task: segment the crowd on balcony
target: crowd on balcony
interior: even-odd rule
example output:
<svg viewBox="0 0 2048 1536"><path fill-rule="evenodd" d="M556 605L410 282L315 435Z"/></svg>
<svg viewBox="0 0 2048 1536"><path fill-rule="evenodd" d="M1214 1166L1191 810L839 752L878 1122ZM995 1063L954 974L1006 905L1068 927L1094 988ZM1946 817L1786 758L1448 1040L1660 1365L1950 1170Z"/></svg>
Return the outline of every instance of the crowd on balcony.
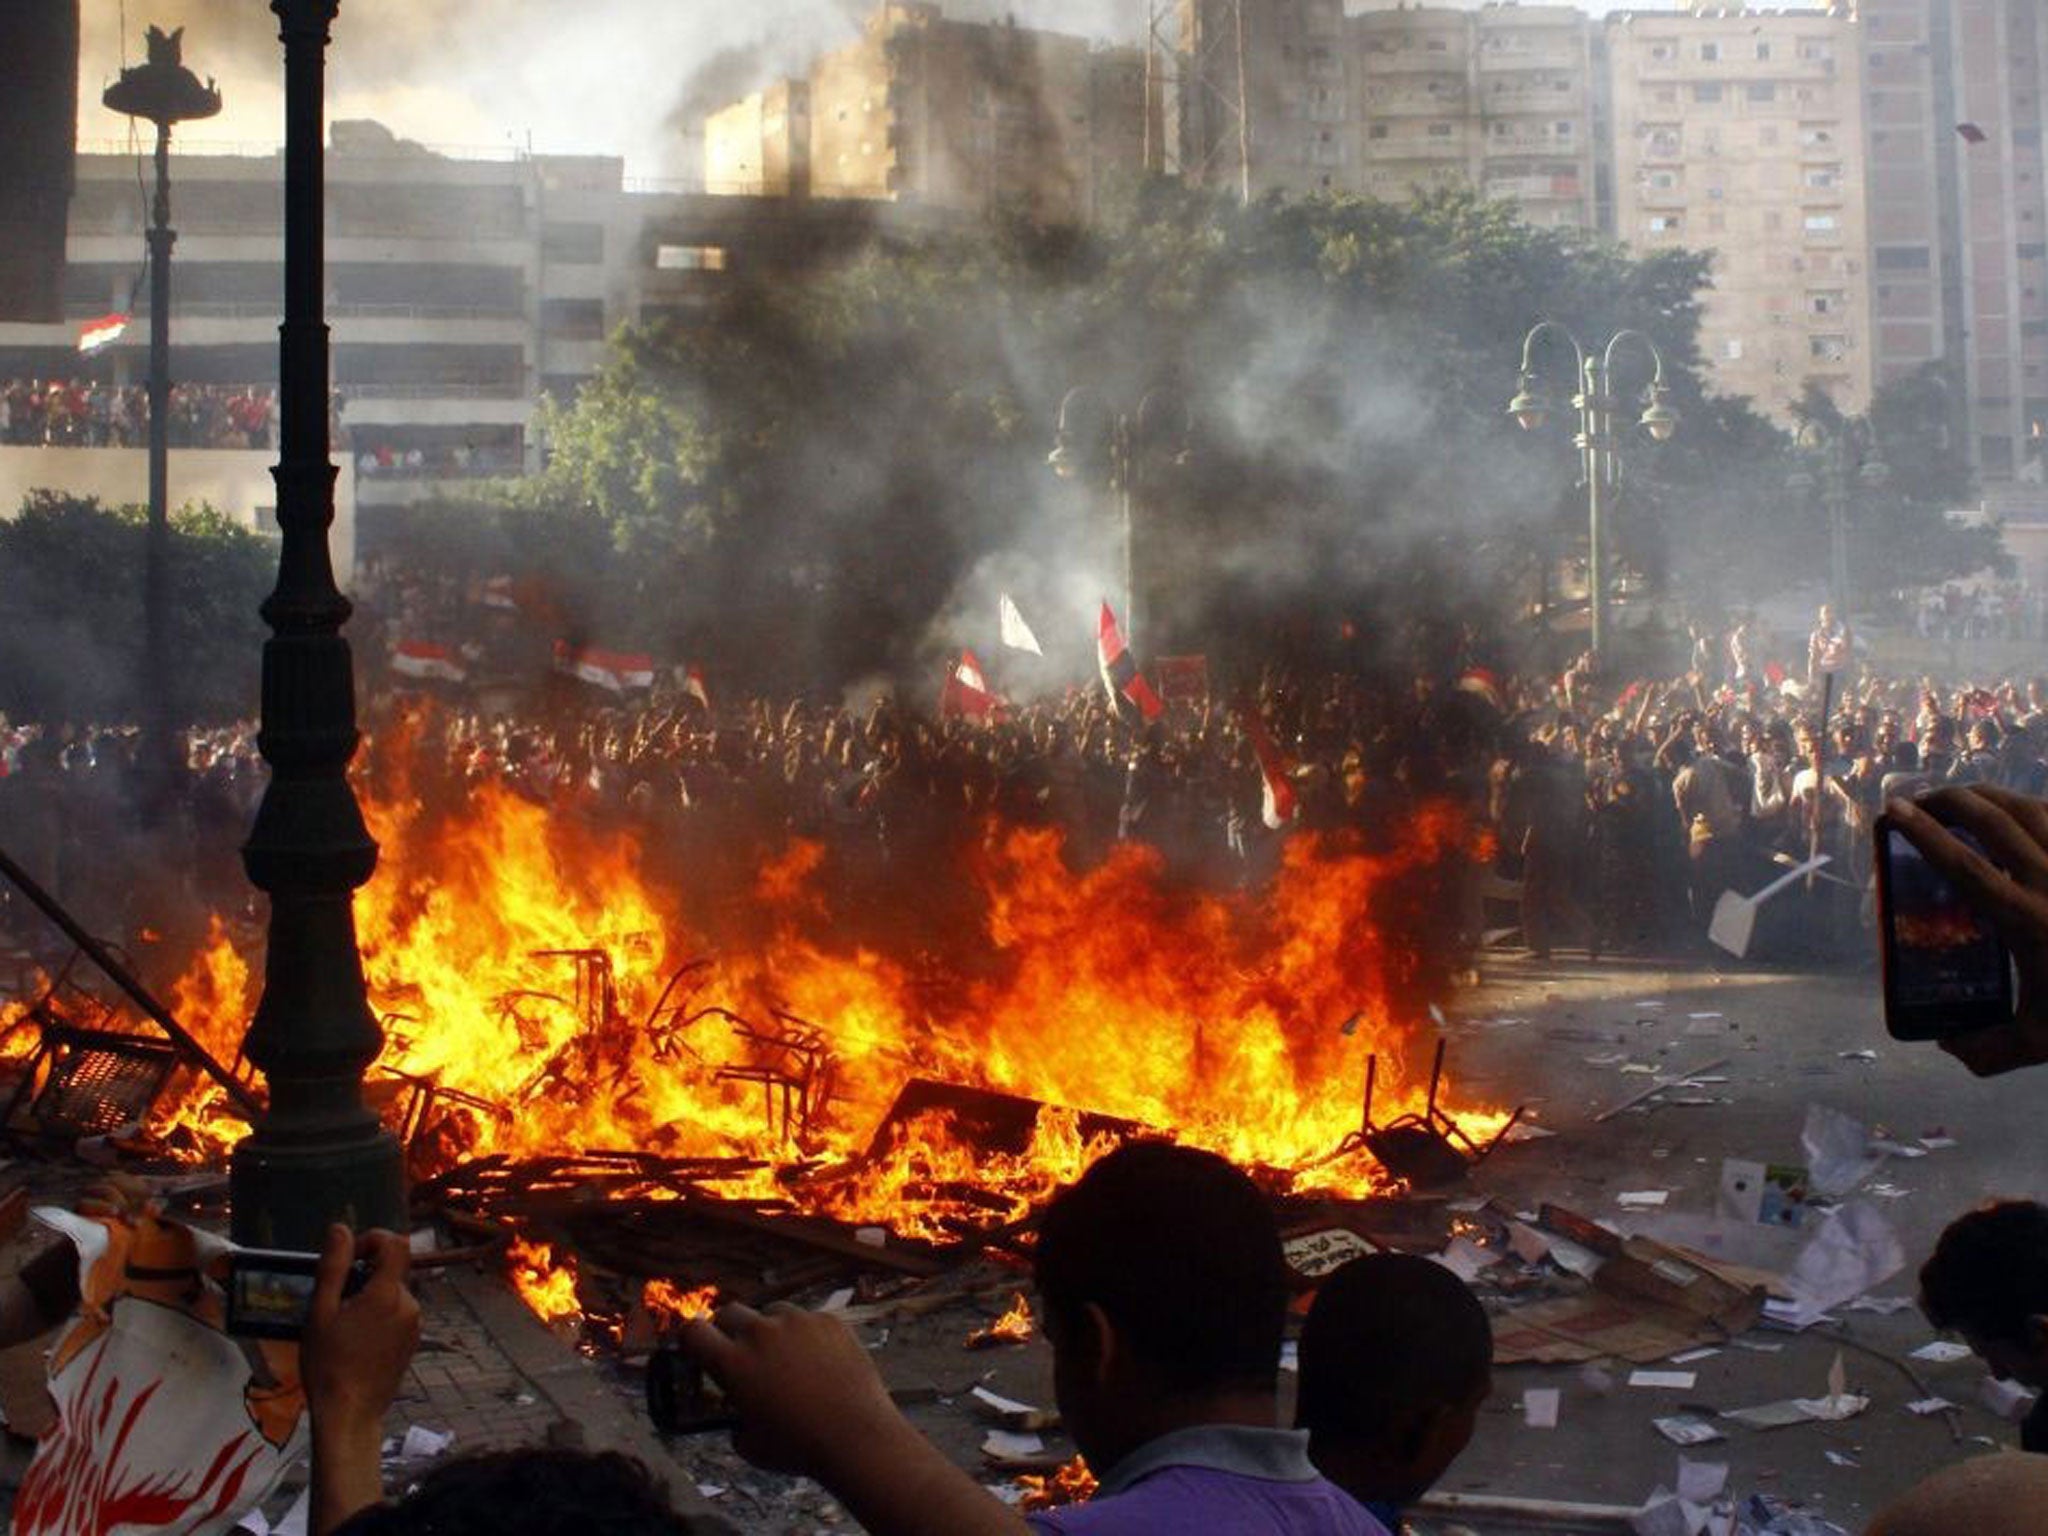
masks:
<svg viewBox="0 0 2048 1536"><path fill-rule="evenodd" d="M149 403L146 387L85 380L32 378L11 380L0 386L0 442L13 446L96 447L144 447L149 438ZM172 448L269 450L276 447L277 395L272 387L180 383L172 387L167 439Z"/></svg>

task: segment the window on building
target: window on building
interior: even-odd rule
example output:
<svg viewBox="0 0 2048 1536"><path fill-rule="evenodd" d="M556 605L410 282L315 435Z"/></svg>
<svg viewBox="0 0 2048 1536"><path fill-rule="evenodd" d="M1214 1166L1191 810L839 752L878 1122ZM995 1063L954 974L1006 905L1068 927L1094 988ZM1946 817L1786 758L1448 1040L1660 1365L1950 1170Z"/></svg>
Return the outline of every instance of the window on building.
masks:
<svg viewBox="0 0 2048 1536"><path fill-rule="evenodd" d="M1385 140L1388 136L1388 125L1381 123L1375 123L1368 126L1367 135L1370 140Z"/></svg>
<svg viewBox="0 0 2048 1536"><path fill-rule="evenodd" d="M1646 221L1646 231L1652 234L1668 234L1678 232L1681 226L1681 216L1675 213L1650 215Z"/></svg>
<svg viewBox="0 0 2048 1536"><path fill-rule="evenodd" d="M1660 104L1675 104L1678 98L1678 94L1676 86L1657 86L1652 93L1653 100Z"/></svg>
<svg viewBox="0 0 2048 1536"><path fill-rule="evenodd" d="M1831 147L1835 141L1832 127L1819 124L1801 124L1799 131L1800 146L1807 149Z"/></svg>
<svg viewBox="0 0 2048 1536"><path fill-rule="evenodd" d="M1567 120L1562 120L1555 123L1555 137L1559 139L1568 139L1572 137L1573 131L1573 124Z"/></svg>
<svg viewBox="0 0 2048 1536"><path fill-rule="evenodd" d="M1880 246L1875 249L1875 264L1878 270L1901 271L1927 271L1931 269L1931 254L1928 246Z"/></svg>
<svg viewBox="0 0 2048 1536"><path fill-rule="evenodd" d="M1809 213L1804 217L1803 226L1807 234L1821 234L1834 232L1838 227L1838 221L1835 215L1830 213Z"/></svg>
<svg viewBox="0 0 2048 1536"><path fill-rule="evenodd" d="M604 227L596 223L546 223L542 235L542 257L545 262L564 264L599 264L603 262Z"/></svg>
<svg viewBox="0 0 2048 1536"><path fill-rule="evenodd" d="M1746 88L1746 98L1753 103L1769 103L1775 101L1775 85L1770 83L1751 83Z"/></svg>
<svg viewBox="0 0 2048 1536"><path fill-rule="evenodd" d="M1815 316L1829 316L1843 313L1846 307L1846 294L1838 290L1810 292L1807 303L1808 312Z"/></svg>
<svg viewBox="0 0 2048 1536"><path fill-rule="evenodd" d="M1767 147L1775 146L1778 142L1778 128L1774 125L1765 124L1758 129L1758 141L1760 146Z"/></svg>
<svg viewBox="0 0 2048 1536"><path fill-rule="evenodd" d="M598 299L549 299L542 302L542 328L551 336L565 340L584 339L599 339L604 335L604 303Z"/></svg>
<svg viewBox="0 0 2048 1536"><path fill-rule="evenodd" d="M1799 56L1801 60L1809 62L1827 62L1832 60L1833 56L1832 44L1823 39L1808 39L1799 44Z"/></svg>
<svg viewBox="0 0 2048 1536"><path fill-rule="evenodd" d="M1846 359L1848 351L1848 340L1846 336L1837 334L1817 334L1809 337L1809 349L1811 358L1816 361L1828 363L1839 363Z"/></svg>
<svg viewBox="0 0 2048 1536"><path fill-rule="evenodd" d="M1742 359L1744 352L1743 340L1738 337L1729 337L1722 340L1721 355L1725 361L1738 361Z"/></svg>
<svg viewBox="0 0 2048 1536"><path fill-rule="evenodd" d="M1648 57L1655 62L1671 62L1677 57L1677 47L1676 42L1661 40L1651 42L1648 46Z"/></svg>
<svg viewBox="0 0 2048 1536"><path fill-rule="evenodd" d="M1840 179L1840 166L1810 166L1805 169L1803 179L1806 187L1818 190L1831 190L1838 186Z"/></svg>
<svg viewBox="0 0 2048 1536"><path fill-rule="evenodd" d="M1722 98L1722 86L1717 83L1698 83L1692 87L1692 99L1696 104L1711 104L1720 102Z"/></svg>
<svg viewBox="0 0 2048 1536"><path fill-rule="evenodd" d="M1768 62L1771 57L1771 45L1769 41L1759 40L1755 46L1755 58L1761 62Z"/></svg>
<svg viewBox="0 0 2048 1536"><path fill-rule="evenodd" d="M723 271L727 269L727 252L722 246L662 244L657 246L655 264L656 270L695 271Z"/></svg>
<svg viewBox="0 0 2048 1536"><path fill-rule="evenodd" d="M1700 43L1698 55L1702 62L1717 62L1720 58L1720 47L1718 42L1708 41Z"/></svg>
<svg viewBox="0 0 2048 1536"><path fill-rule="evenodd" d="M1452 136L1454 130L1452 124L1446 123L1430 123L1427 130L1429 136L1439 138L1447 138Z"/></svg>
<svg viewBox="0 0 2048 1536"><path fill-rule="evenodd" d="M1678 185L1679 177L1675 171L1667 170L1659 170L1651 173L1648 179L1648 184L1652 189L1662 191L1674 190Z"/></svg>

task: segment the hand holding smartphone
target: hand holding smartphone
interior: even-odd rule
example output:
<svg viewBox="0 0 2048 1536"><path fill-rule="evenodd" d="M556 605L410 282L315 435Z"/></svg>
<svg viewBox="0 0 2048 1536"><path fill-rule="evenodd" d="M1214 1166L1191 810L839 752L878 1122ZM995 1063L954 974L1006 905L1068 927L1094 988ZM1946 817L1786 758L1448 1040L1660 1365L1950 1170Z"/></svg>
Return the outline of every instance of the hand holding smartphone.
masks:
<svg viewBox="0 0 2048 1536"><path fill-rule="evenodd" d="M226 1301L225 1331L233 1336L290 1340L300 1338L304 1332L314 1292L320 1256L316 1254L273 1250L241 1249L229 1255ZM343 1288L343 1297L352 1296L361 1290L369 1275L369 1264L358 1259L351 1264Z"/></svg>
<svg viewBox="0 0 2048 1536"><path fill-rule="evenodd" d="M2013 966L2007 948L1988 921L1900 830L1895 816L1886 813L1875 824L1878 917L1881 937L1885 1017L1888 1033L1902 1041L1943 1040L2012 1021L2014 1010ZM1951 827L1948 834L1979 856L1986 856L1982 845L1966 829Z"/></svg>

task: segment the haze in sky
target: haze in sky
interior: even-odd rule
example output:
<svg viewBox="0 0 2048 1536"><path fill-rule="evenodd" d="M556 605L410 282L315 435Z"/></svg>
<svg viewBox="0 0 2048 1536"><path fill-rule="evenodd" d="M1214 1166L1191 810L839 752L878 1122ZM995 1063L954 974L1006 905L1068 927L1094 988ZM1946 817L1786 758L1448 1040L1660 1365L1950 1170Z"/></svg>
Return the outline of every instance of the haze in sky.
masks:
<svg viewBox="0 0 2048 1536"><path fill-rule="evenodd" d="M343 0L329 52L328 118L374 117L402 136L440 147L624 155L630 177L692 180L699 171L691 132L702 115L782 75L802 72L814 56L852 38L873 0L757 0L739 7L722 0L592 0L574 8L555 0ZM282 139L282 70L274 19L260 0L90 0L82 6L80 138L90 148L126 139L128 120L102 107L99 96L124 64L140 61L145 26L185 27L185 61L198 75L217 77L225 102L221 116L181 131L192 142L271 147ZM985 19L1013 13L1021 24L1118 41L1135 41L1143 29L1147 0L943 0L947 15ZM1590 0L1595 14L1616 8L1609 0ZM1664 0L1635 9L1672 9Z"/></svg>

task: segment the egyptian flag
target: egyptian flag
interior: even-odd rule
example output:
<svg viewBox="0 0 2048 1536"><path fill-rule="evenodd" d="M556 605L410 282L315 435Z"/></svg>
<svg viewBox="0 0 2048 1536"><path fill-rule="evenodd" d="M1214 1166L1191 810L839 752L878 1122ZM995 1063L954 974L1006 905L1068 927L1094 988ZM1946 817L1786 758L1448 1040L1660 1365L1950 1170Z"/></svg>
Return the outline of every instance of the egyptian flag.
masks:
<svg viewBox="0 0 2048 1536"><path fill-rule="evenodd" d="M939 708L941 716L964 716L984 723L993 718L1001 707L1002 700L990 690L978 660L971 650L963 650L958 661L949 673L942 690Z"/></svg>
<svg viewBox="0 0 2048 1536"><path fill-rule="evenodd" d="M1995 714L1999 707L1999 700L1991 690L1981 687L1975 687L1962 694L1960 701L1967 711L1983 715Z"/></svg>
<svg viewBox="0 0 2048 1536"><path fill-rule="evenodd" d="M515 611L519 606L514 580L510 575L499 575L488 578L483 584L480 593L480 601L483 606L504 611Z"/></svg>
<svg viewBox="0 0 2048 1536"><path fill-rule="evenodd" d="M707 714L712 710L702 664L692 662L684 669L681 691L684 696L695 700Z"/></svg>
<svg viewBox="0 0 2048 1536"><path fill-rule="evenodd" d="M1098 661L1105 688L1114 702L1121 700L1135 707L1147 722L1158 719L1164 707L1129 653L1110 605L1105 600L1101 607L1098 629Z"/></svg>
<svg viewBox="0 0 2048 1536"><path fill-rule="evenodd" d="M125 331L131 317L124 313L110 313L86 321L81 327L77 350L87 356L113 344Z"/></svg>
<svg viewBox="0 0 2048 1536"><path fill-rule="evenodd" d="M573 647L565 640L557 640L554 649L554 665L556 671L617 693L652 687L654 670L652 657L645 653L620 653L593 646Z"/></svg>
<svg viewBox="0 0 2048 1536"><path fill-rule="evenodd" d="M1483 700L1499 712L1505 712L1507 702L1505 693L1496 674L1491 669L1481 666L1474 666L1465 670L1456 683L1458 690L1475 696Z"/></svg>
<svg viewBox="0 0 2048 1536"><path fill-rule="evenodd" d="M466 680L467 669L454 648L424 641L402 640L396 644L391 662L392 670L401 675L414 678L459 682Z"/></svg>
<svg viewBox="0 0 2048 1536"><path fill-rule="evenodd" d="M1298 813L1297 797L1288 776L1292 766L1274 741L1260 711L1249 704L1240 704L1239 711L1259 766L1262 783L1262 820L1269 829L1280 830L1294 820Z"/></svg>

